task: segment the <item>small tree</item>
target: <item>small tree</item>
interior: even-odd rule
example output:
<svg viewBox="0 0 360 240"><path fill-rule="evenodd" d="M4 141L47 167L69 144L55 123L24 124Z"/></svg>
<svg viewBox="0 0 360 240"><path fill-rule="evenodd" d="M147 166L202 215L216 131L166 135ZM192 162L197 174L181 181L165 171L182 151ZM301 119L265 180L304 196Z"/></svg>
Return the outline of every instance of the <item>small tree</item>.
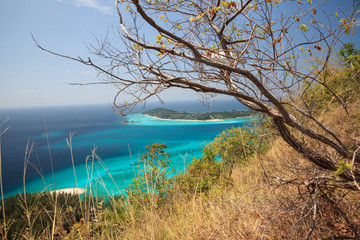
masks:
<svg viewBox="0 0 360 240"><path fill-rule="evenodd" d="M358 2L354 1L352 9L344 9L339 13L327 14L327 1L314 3L310 0L289 1L285 0L223 0L116 0L116 7L119 19L119 42L106 39L93 48L94 54L103 61L97 65L92 59L74 58L61 55L39 47L54 54L69 58L96 69L105 80L103 84L115 84L119 90L114 99L114 104L123 115L136 105L171 88L190 89L202 95L205 100L218 94L230 96L249 108L266 114L285 142L315 165L327 171L337 171L340 161L351 162L354 157L352 172L346 171L339 177L348 182L360 180L359 166L360 162L360 153L349 147L348 142L358 147L359 143L355 129L346 136L342 136L339 131L328 126L318 117L317 113L303 96L315 83L327 89L335 100L344 108L348 121L352 122L352 117L347 108L348 103L328 85L328 70L330 58L343 36L355 33ZM311 56L322 58L322 61L306 64L300 64ZM133 97L131 101L122 101L123 94L128 94Z"/></svg>
<svg viewBox="0 0 360 240"><path fill-rule="evenodd" d="M220 185L224 186L230 183L230 179L226 178L223 173L223 163L216 160L218 152L214 148L211 143L205 145L203 149L203 153L202 157L198 158L194 158L189 164L187 168L185 173L177 178L181 186L188 190L192 192L208 193L212 187L216 185Z"/></svg>
<svg viewBox="0 0 360 240"><path fill-rule="evenodd" d="M171 168L169 164L170 164L169 153L165 152L167 145L165 144L154 143L154 144L146 146L147 150L145 154L141 155L141 161L143 164L143 166L138 166L142 168L138 177L139 178L134 179L132 184L127 188L127 192L129 196L134 197L139 200L149 201L152 196L158 199L165 197L166 193L170 190L172 185L170 175L174 173L175 169Z"/></svg>
<svg viewBox="0 0 360 240"><path fill-rule="evenodd" d="M237 128L232 128L222 132L222 133L217 136L211 144L216 151L217 151L217 155L221 158L223 165L229 169L229 177L232 173L232 169L234 164L244 163L249 158L253 155L256 149L255 142L254 133L247 129Z"/></svg>

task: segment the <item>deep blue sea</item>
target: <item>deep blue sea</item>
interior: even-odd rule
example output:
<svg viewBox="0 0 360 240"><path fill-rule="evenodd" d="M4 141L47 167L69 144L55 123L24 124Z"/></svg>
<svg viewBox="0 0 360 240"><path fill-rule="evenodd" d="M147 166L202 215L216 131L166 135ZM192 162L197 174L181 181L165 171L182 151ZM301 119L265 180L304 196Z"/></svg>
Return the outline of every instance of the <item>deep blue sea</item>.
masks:
<svg viewBox="0 0 360 240"><path fill-rule="evenodd" d="M0 122L9 116L9 121L4 124L1 129L10 126L8 130L1 138L3 183L5 196L9 196L24 191L23 184L25 148L27 144L35 144L27 165L25 177L26 181L26 192L37 192L47 190L77 187L91 189L97 194L105 195L122 193L135 176L140 157L145 151L145 146L154 142L167 143L172 166L180 173L193 158L201 156L204 143L212 141L214 137L224 130L233 127L241 127L249 124L249 119L232 119L220 121L174 121L162 120L142 115L140 112L158 107L162 107L182 111L195 112L241 110L245 108L237 102L229 101L218 101L213 104L211 110L199 102L189 102L148 103L144 108L138 108L131 114L121 118L112 110L110 105L74 106L35 108L0 109ZM66 142L73 133L72 142L73 158L75 165L75 175L73 167L70 148ZM90 156L94 150L99 157L94 160ZM51 167L50 154L52 158L53 167Z"/></svg>

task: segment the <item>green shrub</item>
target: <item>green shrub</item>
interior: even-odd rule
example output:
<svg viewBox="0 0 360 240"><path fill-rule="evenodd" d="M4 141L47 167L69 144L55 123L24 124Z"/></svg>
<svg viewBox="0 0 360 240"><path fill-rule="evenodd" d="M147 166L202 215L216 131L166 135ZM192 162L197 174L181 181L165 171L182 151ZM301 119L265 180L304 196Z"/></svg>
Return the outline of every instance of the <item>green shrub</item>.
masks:
<svg viewBox="0 0 360 240"><path fill-rule="evenodd" d="M194 158L192 162L188 166L185 174L178 176L178 182L182 187L182 188L190 191L191 192L208 192L214 184L217 184L222 174L222 164L216 160L216 151L210 144L206 144L203 149L204 155L200 158Z"/></svg>
<svg viewBox="0 0 360 240"><path fill-rule="evenodd" d="M165 144L154 143L154 144L146 146L147 152L141 156L141 162L144 164L137 179L133 179L133 181L126 190L128 196L132 199L138 201L145 202L149 202L151 198L155 198L157 202L162 199L167 193L171 188L172 184L172 180L171 175L175 170L170 168L170 164L169 153L165 152L167 145Z"/></svg>
<svg viewBox="0 0 360 240"><path fill-rule="evenodd" d="M236 128L232 127L232 128L225 131L218 135L211 144L212 148L216 151L216 155L220 158L222 163L230 172L234 164L245 163L248 157L250 157L254 154L256 146L254 145L256 144L254 136L254 132L248 129Z"/></svg>
<svg viewBox="0 0 360 240"><path fill-rule="evenodd" d="M360 92L360 73L359 75L360 67L360 51L355 49L353 44L347 43L340 49L339 54L342 60L342 64L335 68L337 70L328 69L320 79L323 84L317 83L312 83L305 81L303 88L307 90L304 93L303 97L310 109L317 110L326 109L327 106L332 103L338 103L340 99L344 103L352 102L358 99ZM336 71L340 68L345 69L342 71Z"/></svg>
<svg viewBox="0 0 360 240"><path fill-rule="evenodd" d="M230 176L234 165L246 163L248 158L252 157L256 151L263 151L268 147L255 137L256 133L254 129L232 128L221 133L211 142L205 145L203 149L203 154L201 158L194 158L193 160L188 166L185 173L177 177L178 184L183 189L193 192L198 192L207 193L214 186L219 185L223 186L231 184ZM256 130L258 131L262 131L262 127Z"/></svg>

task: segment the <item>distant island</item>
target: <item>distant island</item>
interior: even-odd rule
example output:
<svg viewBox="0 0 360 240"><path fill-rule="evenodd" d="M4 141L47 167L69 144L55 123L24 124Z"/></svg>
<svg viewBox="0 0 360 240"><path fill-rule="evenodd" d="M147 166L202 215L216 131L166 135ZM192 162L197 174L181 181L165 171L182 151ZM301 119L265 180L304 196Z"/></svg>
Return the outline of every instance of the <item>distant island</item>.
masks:
<svg viewBox="0 0 360 240"><path fill-rule="evenodd" d="M224 119L228 119L242 117L247 117L256 114L257 112L253 110L251 110L235 111L237 110L218 112L187 112L183 111L183 112L173 110L162 108L157 108L155 109L143 112L142 114L162 119L179 120L207 120Z"/></svg>

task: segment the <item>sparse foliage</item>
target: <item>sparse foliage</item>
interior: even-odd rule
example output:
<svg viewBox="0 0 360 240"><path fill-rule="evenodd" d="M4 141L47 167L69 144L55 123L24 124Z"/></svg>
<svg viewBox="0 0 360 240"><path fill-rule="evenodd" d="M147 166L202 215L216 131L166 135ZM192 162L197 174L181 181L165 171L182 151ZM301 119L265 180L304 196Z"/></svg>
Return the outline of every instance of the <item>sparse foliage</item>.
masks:
<svg viewBox="0 0 360 240"><path fill-rule="evenodd" d="M143 164L143 166L139 166L141 170L138 177L135 179L133 179L133 183L127 188L127 194L131 197L129 198L134 198L138 201L142 201L149 202L154 196L156 201L161 199L166 196L167 192L171 189L172 183L171 174L173 174L175 170L170 167L169 153L165 152L167 145L165 144L154 143L147 146L147 152L141 156L141 161Z"/></svg>
<svg viewBox="0 0 360 240"><path fill-rule="evenodd" d="M336 130L322 122L304 97L312 85L321 85L338 101L348 114L347 104L328 83L328 76L329 59L343 36L355 34L358 3L354 1L352 9L347 9L340 13L326 14L326 2L265 0L261 1L250 0L237 2L233 1L197 0L164 1L160 0L124 0L116 2L120 26L118 34L122 45L106 39L93 48L93 53L102 60L101 65L89 59L67 57L39 47L46 51L77 61L97 69L105 81L100 83L115 84L119 91L113 100L121 114L130 111L135 105L155 96L160 98L160 93L170 88L190 89L202 95L205 100L218 94L231 96L246 106L267 115L284 141L318 167L328 171L336 171L340 161L351 161L354 151L348 148L346 142L350 138L358 147L359 143L356 136L341 136ZM323 59L310 68L301 62L311 56L317 56ZM347 170L340 176L347 181L353 181L351 174ZM356 154L354 164L360 165L360 154ZM121 99L126 93L133 97L130 101ZM353 173L358 182L360 175L356 167ZM347 121L351 122L351 115L347 114Z"/></svg>
<svg viewBox="0 0 360 240"><path fill-rule="evenodd" d="M203 153L202 157L198 158L194 158L187 168L185 173L177 178L179 185L183 187L187 191L194 192L207 193L214 185L219 184L221 179L224 179L224 172L222 167L222 163L217 160L217 152L210 144L206 144L203 149Z"/></svg>
<svg viewBox="0 0 360 240"><path fill-rule="evenodd" d="M211 144L216 151L221 160L223 165L229 169L230 175L234 164L245 163L247 159L252 156L256 149L256 145L254 136L254 132L248 129L236 128L231 128L231 129L224 131L214 139L214 140Z"/></svg>
<svg viewBox="0 0 360 240"><path fill-rule="evenodd" d="M332 239L358 239L358 197L357 193L360 180L360 153L358 100L360 56L353 44L344 44L348 35L356 34L359 1L353 1L352 8L330 13L326 1L249 0L233 1L198 0L117 0L116 5L120 24L117 32L120 43L106 38L91 48L97 59L103 60L97 63L91 59L75 58L52 52L38 45L42 49L53 54L71 59L96 69L105 81L96 83L114 84L119 90L114 99L114 104L121 114L126 114L136 105L154 97L161 99L161 93L171 88L190 89L200 94L205 101L217 95L226 95L232 97L246 106L267 116L266 122L276 129L278 134L296 153L292 152L276 163L277 172L292 177L273 176L265 182L274 188L264 193L256 187L265 177L257 178L251 185L251 189L241 197L235 197L227 202L223 200L207 204L199 203L214 211L218 203L234 206L229 212L238 212L244 202L238 203L238 198L244 199L254 193L249 205L264 202L265 206L255 206L252 214L245 216L254 219L256 224L262 224L262 233L252 225L249 229L259 238L285 239L290 238L309 239L313 236ZM253 142L247 140L253 133L244 131L239 136L236 129L216 138L214 144L205 145L203 157L193 161L180 179L194 193L207 192L223 178L223 165L215 159L219 155L229 167L236 161L240 162L253 153ZM148 146L148 152L141 157L146 166L142 174L128 189L128 193L141 200L149 201L151 197L161 197L167 194L168 178L168 155L163 151L164 145ZM331 65L331 60L341 47L339 54L344 62L343 66ZM225 230L214 232L210 226L212 236L220 236ZM234 214L230 220L239 219L242 214ZM268 230L272 226L273 234L268 237ZM280 152L288 146L277 147ZM131 99L122 99L126 93ZM281 229L281 235L274 234ZM307 159L307 163L302 162L302 158ZM284 168L285 162L290 168ZM213 214L203 213L207 217ZM248 146L241 148L247 142Z"/></svg>

